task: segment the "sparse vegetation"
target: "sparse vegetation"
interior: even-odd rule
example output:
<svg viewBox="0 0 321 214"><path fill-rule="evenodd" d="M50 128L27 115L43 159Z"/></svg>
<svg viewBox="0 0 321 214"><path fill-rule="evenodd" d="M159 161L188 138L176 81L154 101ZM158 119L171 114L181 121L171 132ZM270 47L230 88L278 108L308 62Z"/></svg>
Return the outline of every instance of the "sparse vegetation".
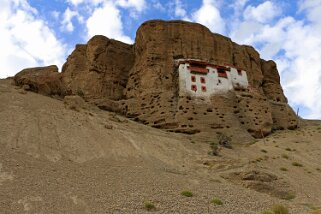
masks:
<svg viewBox="0 0 321 214"><path fill-rule="evenodd" d="M289 159L289 156L286 154L282 154L281 157L285 159Z"/></svg>
<svg viewBox="0 0 321 214"><path fill-rule="evenodd" d="M210 154L216 156L219 154L219 147L217 143L213 142L210 143L210 147L211 149Z"/></svg>
<svg viewBox="0 0 321 214"><path fill-rule="evenodd" d="M151 202L149 201L145 201L144 204L145 209L148 211L156 210L156 209L155 205Z"/></svg>
<svg viewBox="0 0 321 214"><path fill-rule="evenodd" d="M299 167L303 167L304 166L300 163L296 162L292 162L292 165L295 166Z"/></svg>
<svg viewBox="0 0 321 214"><path fill-rule="evenodd" d="M81 97L84 97L84 94L82 90L81 89L77 89L76 94Z"/></svg>
<svg viewBox="0 0 321 214"><path fill-rule="evenodd" d="M190 191L185 191L187 190L181 192L182 197L183 196L188 197L192 197L193 195L194 194Z"/></svg>
<svg viewBox="0 0 321 214"><path fill-rule="evenodd" d="M287 200L291 200L295 198L297 196L293 193L287 193L283 199Z"/></svg>
<svg viewBox="0 0 321 214"><path fill-rule="evenodd" d="M284 167L281 167L280 170L283 171L288 171L288 169Z"/></svg>
<svg viewBox="0 0 321 214"><path fill-rule="evenodd" d="M292 151L292 149L291 148L287 148L284 150L288 151Z"/></svg>
<svg viewBox="0 0 321 214"><path fill-rule="evenodd" d="M266 210L261 213L264 214L289 214L288 208L280 204L277 204L273 206L272 209L273 210Z"/></svg>
<svg viewBox="0 0 321 214"><path fill-rule="evenodd" d="M267 150L263 149L261 149L261 152L266 153L267 153Z"/></svg>
<svg viewBox="0 0 321 214"><path fill-rule="evenodd" d="M316 209L312 211L311 214L321 214L321 210L317 209Z"/></svg>
<svg viewBox="0 0 321 214"><path fill-rule="evenodd" d="M218 198L214 198L211 200L211 204L212 203L216 205L223 205L223 202Z"/></svg>
<svg viewBox="0 0 321 214"><path fill-rule="evenodd" d="M220 132L217 133L217 138L220 146L221 145L223 147L230 149L232 149L231 140L231 138Z"/></svg>

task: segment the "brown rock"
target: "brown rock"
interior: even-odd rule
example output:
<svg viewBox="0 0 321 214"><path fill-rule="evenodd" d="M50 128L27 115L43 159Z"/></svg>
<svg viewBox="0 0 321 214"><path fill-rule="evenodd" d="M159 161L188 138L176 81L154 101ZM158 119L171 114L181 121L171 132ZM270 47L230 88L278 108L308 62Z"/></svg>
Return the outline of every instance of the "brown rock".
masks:
<svg viewBox="0 0 321 214"><path fill-rule="evenodd" d="M66 96L64 97L64 101L65 107L66 107L73 110L79 111L81 109L85 108L85 102L82 97L78 96L79 95L76 95L72 96Z"/></svg>
<svg viewBox="0 0 321 214"><path fill-rule="evenodd" d="M68 58L62 69L63 81L67 88L73 94L83 95L88 100L100 99L102 98L114 100L118 100L124 97L123 91L126 86L129 71L134 63L134 54L132 46L121 42L109 39L103 36L95 36L91 39L90 39L87 45L77 45L76 48Z"/></svg>
<svg viewBox="0 0 321 214"><path fill-rule="evenodd" d="M15 84L23 87L24 89L39 93L45 95L51 95L56 94L63 95L65 92L64 87L61 81L61 75L62 74L58 73L58 69L57 66L54 65L46 67L28 68L23 70L16 74L14 78Z"/></svg>
<svg viewBox="0 0 321 214"><path fill-rule="evenodd" d="M77 45L73 52L68 58L62 69L62 81L69 94L78 95L102 109L122 114L144 124L170 131L208 137L221 133L231 138L233 142L242 142L253 138L260 138L270 134L273 129L292 129L297 127L297 117L289 106L280 84L280 80L275 62L262 60L259 54L253 47L236 44L226 37L211 32L205 27L199 24L180 21L164 21L156 20L146 22L138 29L134 46L111 40L103 36L95 36L85 45ZM222 66L229 65L246 71L249 88L236 88L227 92L215 94L208 98L179 94L179 77L177 63L177 59L196 59L209 63Z"/></svg>

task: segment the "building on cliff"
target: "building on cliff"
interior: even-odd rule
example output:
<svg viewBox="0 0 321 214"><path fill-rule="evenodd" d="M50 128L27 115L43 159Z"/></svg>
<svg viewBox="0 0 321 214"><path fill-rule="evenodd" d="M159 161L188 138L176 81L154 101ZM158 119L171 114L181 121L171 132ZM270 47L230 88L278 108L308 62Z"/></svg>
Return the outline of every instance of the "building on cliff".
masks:
<svg viewBox="0 0 321 214"><path fill-rule="evenodd" d="M179 80L179 95L182 96L189 94L196 96L203 96L208 97L216 93L228 92L230 90L244 90L248 88L248 81L246 71L230 66L224 66L216 65L199 60L191 59L193 60L186 60L182 59L176 61L178 66Z"/></svg>
<svg viewBox="0 0 321 214"><path fill-rule="evenodd" d="M95 105L102 109L118 113L141 123L168 131L189 134L195 134L201 139L207 139L219 133L224 133L237 142L243 142L268 135L275 130L290 129L296 129L299 119L289 105L280 83L280 78L275 61L261 59L259 54L253 47L237 44L230 39L221 35L213 33L208 29L200 24L181 21L171 21L153 20L143 23L137 31L134 45L127 44L98 35L90 39L87 44L76 45L75 49L68 58L59 74L57 66L25 69L16 75L14 79L17 85L27 85L31 90L45 95L62 97L70 95L79 95L86 101ZM200 96L191 96L191 92L195 94ZM210 95L204 98L203 94Z"/></svg>

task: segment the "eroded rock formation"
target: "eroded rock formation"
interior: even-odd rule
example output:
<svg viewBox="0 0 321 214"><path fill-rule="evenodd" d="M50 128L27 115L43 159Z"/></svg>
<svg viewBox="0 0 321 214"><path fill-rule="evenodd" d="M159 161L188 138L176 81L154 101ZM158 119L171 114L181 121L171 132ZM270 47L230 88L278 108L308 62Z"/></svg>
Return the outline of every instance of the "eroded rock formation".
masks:
<svg viewBox="0 0 321 214"><path fill-rule="evenodd" d="M211 32L205 27L199 24L180 21L164 21L156 20L146 22L138 29L134 45L129 45L101 36L95 36L85 45L77 45L75 50L68 58L62 69L61 77L62 87L66 94L73 94L81 96L87 101L91 102L103 109L114 111L153 127L165 129L170 131L202 135L225 133L238 140L247 139L251 136L258 137L266 136L274 129L294 129L297 125L297 117L287 103L287 100L283 93L275 62L262 60L258 52L250 46L238 45L226 37ZM247 72L249 86L247 90L232 90L226 93L219 93L207 99L190 95L179 96L179 87L177 67L174 62L178 59L197 59L219 65L229 65L241 68ZM16 84L20 84L16 77Z"/></svg>

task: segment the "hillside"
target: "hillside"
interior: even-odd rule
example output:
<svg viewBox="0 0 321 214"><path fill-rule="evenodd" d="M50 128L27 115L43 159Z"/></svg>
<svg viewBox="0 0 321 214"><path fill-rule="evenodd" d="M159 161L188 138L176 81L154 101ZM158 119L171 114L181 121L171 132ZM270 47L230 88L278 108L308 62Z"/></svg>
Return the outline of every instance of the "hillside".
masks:
<svg viewBox="0 0 321 214"><path fill-rule="evenodd" d="M301 121L297 130L275 131L266 138L249 141L245 144L234 144L232 149L219 146L219 156L209 155L211 150L210 143L217 138L210 135L202 136L168 132L138 123L108 111L104 111L88 103L71 108L59 98L55 99L28 91L14 85L11 79L0 80L0 213L147 213L143 203L150 200L156 207L155 213L261 213L276 204L282 204L288 207L291 213L311 213L312 208L321 208L321 190L320 186L321 176L321 121ZM216 205L209 203L214 196L220 198L224 205ZM186 189L194 193L193 197L185 197L180 194Z"/></svg>

